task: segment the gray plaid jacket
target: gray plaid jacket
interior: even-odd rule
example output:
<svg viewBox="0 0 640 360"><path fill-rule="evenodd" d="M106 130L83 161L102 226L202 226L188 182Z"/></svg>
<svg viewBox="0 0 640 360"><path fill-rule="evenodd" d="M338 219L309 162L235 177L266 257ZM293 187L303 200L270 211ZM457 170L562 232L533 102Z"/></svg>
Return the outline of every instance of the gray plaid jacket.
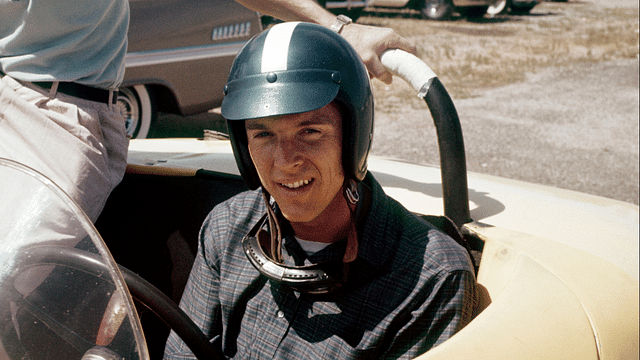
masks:
<svg viewBox="0 0 640 360"><path fill-rule="evenodd" d="M349 283L337 292L323 296L299 294L265 278L251 265L243 251L241 240L266 211L260 190L242 193L216 207L207 218L201 230L198 253L180 306L201 328L216 346L221 346L225 356L236 359L353 359L412 358L443 342L472 319L475 287L473 268L466 250L451 239L386 195L372 176L364 180L372 190L371 206L359 239L359 256L351 267ZM186 359L194 357L173 332L167 343L164 359ZM344 246L331 246L321 251L320 257L341 259Z"/></svg>

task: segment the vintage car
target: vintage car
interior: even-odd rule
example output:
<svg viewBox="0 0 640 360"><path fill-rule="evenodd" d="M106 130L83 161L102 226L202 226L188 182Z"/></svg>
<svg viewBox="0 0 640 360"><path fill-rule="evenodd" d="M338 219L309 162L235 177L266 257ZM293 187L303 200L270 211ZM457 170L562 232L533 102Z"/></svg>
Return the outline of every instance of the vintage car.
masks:
<svg viewBox="0 0 640 360"><path fill-rule="evenodd" d="M317 0L318 3L323 6L328 10L334 13L339 14L343 14L348 16L354 21L361 15L363 11L369 4L372 0Z"/></svg>
<svg viewBox="0 0 640 360"><path fill-rule="evenodd" d="M529 14L532 9L541 1L537 0L498 0L489 6L487 11L487 15L494 16L501 13L510 13L516 15L524 15Z"/></svg>
<svg viewBox="0 0 640 360"><path fill-rule="evenodd" d="M246 189L235 162L229 141L222 135L212 133L201 139L148 139L131 141L128 170L123 181L113 192L95 228L77 206L55 184L37 172L11 161L0 159L0 353L0 359L160 359L170 325L201 359L223 358L196 326L176 307L193 260L199 226L213 206ZM463 140L455 107L435 74L417 58L395 51L383 55L383 63L410 81L433 115L440 151L440 168L373 156L369 160L369 168L386 192L466 246L476 262L479 297L477 318L451 338L418 359L638 359L639 317L638 247L639 213L637 205L570 191L467 172Z"/></svg>
<svg viewBox="0 0 640 360"><path fill-rule="evenodd" d="M185 115L203 112L219 106L222 100L222 92L232 61L245 42L263 29L259 15L232 0L218 0L212 1L200 0L189 2L188 6L183 2L175 0L152 1L148 0L130 0L131 17L128 38L128 52L125 59L126 73L118 98L118 104L126 121L128 135L133 138L146 138L158 111Z"/></svg>
<svg viewBox="0 0 640 360"><path fill-rule="evenodd" d="M539 2L539 0L509 0L507 5L509 10L512 14L528 14Z"/></svg>
<svg viewBox="0 0 640 360"><path fill-rule="evenodd" d="M376 7L401 8L407 8L419 10L424 18L435 20L443 20L449 18L455 10L465 17L475 18L484 16L488 9L495 0L370 0L367 6Z"/></svg>

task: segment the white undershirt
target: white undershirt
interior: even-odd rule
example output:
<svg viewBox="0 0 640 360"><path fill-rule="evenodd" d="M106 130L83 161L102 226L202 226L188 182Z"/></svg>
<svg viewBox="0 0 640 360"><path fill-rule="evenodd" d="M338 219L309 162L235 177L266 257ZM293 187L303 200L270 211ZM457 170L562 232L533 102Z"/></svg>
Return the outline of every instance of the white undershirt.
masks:
<svg viewBox="0 0 640 360"><path fill-rule="evenodd" d="M325 243L310 241L303 240L295 237L296 240L308 257L322 250L331 244ZM294 263L295 261L291 255L289 255L285 247L283 245L282 252L283 260L287 263ZM311 265L308 259L305 259L305 265Z"/></svg>
<svg viewBox="0 0 640 360"><path fill-rule="evenodd" d="M296 237L296 239L298 242L300 246L305 252L308 256L310 256L322 250L331 244L329 243L324 243L312 241L303 240Z"/></svg>

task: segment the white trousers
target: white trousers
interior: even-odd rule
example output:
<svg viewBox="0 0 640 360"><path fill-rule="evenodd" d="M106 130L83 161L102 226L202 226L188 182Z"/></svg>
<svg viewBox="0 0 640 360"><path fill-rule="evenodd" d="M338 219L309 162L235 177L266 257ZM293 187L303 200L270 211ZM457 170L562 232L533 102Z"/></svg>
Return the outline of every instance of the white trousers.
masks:
<svg viewBox="0 0 640 360"><path fill-rule="evenodd" d="M61 93L53 94L30 83L22 83L8 76L4 76L0 81L0 157L6 158L20 162L42 173L53 181L75 200L94 223L97 219L111 191L122 179L126 166L128 143L125 133L125 123L116 105L109 105L69 96Z"/></svg>

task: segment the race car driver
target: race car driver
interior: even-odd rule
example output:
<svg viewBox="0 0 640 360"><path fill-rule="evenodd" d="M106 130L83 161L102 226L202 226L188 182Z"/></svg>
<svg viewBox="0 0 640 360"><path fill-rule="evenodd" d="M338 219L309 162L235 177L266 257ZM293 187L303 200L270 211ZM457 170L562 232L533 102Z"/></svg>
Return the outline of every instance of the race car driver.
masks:
<svg viewBox="0 0 640 360"><path fill-rule="evenodd" d="M228 359L352 359L413 358L446 340L473 319L475 279L471 261L464 247L387 196L367 168L367 159L372 140L374 104L367 70L352 47L336 33L321 26L305 23L281 23L253 38L236 57L226 85L222 113L226 119L236 160L246 184L253 190L239 194L216 207L205 220L199 236L199 249L180 305ZM165 351L165 359L193 358L185 344L172 332Z"/></svg>

